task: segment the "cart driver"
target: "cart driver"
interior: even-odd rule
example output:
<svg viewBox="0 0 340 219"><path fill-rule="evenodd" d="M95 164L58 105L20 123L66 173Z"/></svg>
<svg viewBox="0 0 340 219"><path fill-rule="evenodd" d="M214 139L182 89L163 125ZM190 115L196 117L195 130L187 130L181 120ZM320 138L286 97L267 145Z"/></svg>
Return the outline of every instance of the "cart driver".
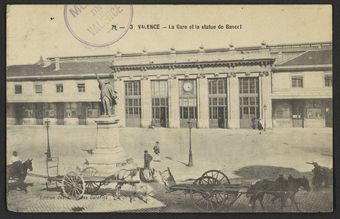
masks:
<svg viewBox="0 0 340 219"><path fill-rule="evenodd" d="M145 150L144 153L144 168L146 169L150 169L150 164L153 158L148 152L148 150Z"/></svg>
<svg viewBox="0 0 340 219"><path fill-rule="evenodd" d="M20 169L19 169L22 163L18 155L18 152L17 151L13 151L12 154L12 158L11 156L10 161L9 165L10 164L12 168L12 170L14 173L18 173Z"/></svg>

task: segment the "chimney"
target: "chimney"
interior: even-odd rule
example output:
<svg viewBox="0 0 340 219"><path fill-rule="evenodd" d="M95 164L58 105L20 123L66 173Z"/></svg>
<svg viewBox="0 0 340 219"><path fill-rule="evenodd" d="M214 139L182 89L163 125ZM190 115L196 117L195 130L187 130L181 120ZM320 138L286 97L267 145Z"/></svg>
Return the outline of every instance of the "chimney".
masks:
<svg viewBox="0 0 340 219"><path fill-rule="evenodd" d="M55 59L55 67L54 71L56 71L60 70L60 59L61 58L57 57Z"/></svg>
<svg viewBox="0 0 340 219"><path fill-rule="evenodd" d="M231 50L235 50L233 43L230 43L229 46L230 51Z"/></svg>
<svg viewBox="0 0 340 219"><path fill-rule="evenodd" d="M117 50L116 55L117 57L121 57L122 55L123 54L119 51L121 50Z"/></svg>
<svg viewBox="0 0 340 219"><path fill-rule="evenodd" d="M171 55L172 54L176 54L176 51L174 47L171 47L170 50Z"/></svg>
<svg viewBox="0 0 340 219"><path fill-rule="evenodd" d="M43 62L43 66L44 68L47 67L52 64L50 59L44 59Z"/></svg>
<svg viewBox="0 0 340 219"><path fill-rule="evenodd" d="M40 58L38 62L37 63L38 65L43 66L44 64L44 60L42 56L40 56Z"/></svg>
<svg viewBox="0 0 340 219"><path fill-rule="evenodd" d="M201 53L205 51L204 47L201 43L201 47L200 45L199 50Z"/></svg>

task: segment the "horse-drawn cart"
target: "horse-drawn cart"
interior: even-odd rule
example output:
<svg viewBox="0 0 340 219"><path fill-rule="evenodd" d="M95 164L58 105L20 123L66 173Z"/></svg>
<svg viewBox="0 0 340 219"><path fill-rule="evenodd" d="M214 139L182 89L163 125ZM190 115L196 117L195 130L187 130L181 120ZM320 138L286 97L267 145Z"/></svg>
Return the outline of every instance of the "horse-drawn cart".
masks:
<svg viewBox="0 0 340 219"><path fill-rule="evenodd" d="M48 191L49 185L54 181L57 187L60 182L62 191L64 196L71 199L81 199L84 194L94 194L99 190L101 186L110 184L111 183L116 183L116 195L119 196L120 194L120 190L122 186L128 184L134 187L135 191L134 195L136 195L136 184L141 182L138 180L127 180L123 178L118 179L114 174L106 177L100 176L96 176L97 172L98 172L95 168L91 167L87 167L80 171L71 171L63 175L50 176L49 171L47 171L47 177L46 187ZM49 161L47 161L47 170L54 167L58 169L58 163L54 166L49 166Z"/></svg>
<svg viewBox="0 0 340 219"><path fill-rule="evenodd" d="M231 207L241 195L246 193L248 187L244 186L240 184L231 184L229 178L225 174L220 171L216 170L210 170L205 172L198 178L194 180L191 184L187 183L176 184L175 180L169 168L168 169L160 173L162 179L166 188L166 192L182 191L186 194L190 194L191 201L199 210L204 211L216 211L220 209L224 206Z"/></svg>

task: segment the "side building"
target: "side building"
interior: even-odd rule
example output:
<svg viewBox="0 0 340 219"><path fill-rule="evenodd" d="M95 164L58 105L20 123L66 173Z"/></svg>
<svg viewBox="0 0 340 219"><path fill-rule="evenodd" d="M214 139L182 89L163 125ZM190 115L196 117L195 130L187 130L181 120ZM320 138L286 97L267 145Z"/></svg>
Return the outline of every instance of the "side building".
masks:
<svg viewBox="0 0 340 219"><path fill-rule="evenodd" d="M85 125L94 124L94 120L101 114L98 84L95 78L95 72L102 78L109 79L118 93L118 104L115 109L115 114L120 118L122 127L148 127L152 126L173 128L188 127L189 120L194 127L203 128L256 128L257 120L261 120L266 128L279 127L331 127L332 111L332 43L324 43L281 45L269 46L262 42L262 46L235 48L232 44L228 48L206 49L201 46L198 50L182 51L171 50L164 52L148 52L124 54L118 52L114 55L49 58L32 65L7 66L7 124L19 124L42 125L47 118L55 125ZM303 82L299 81L302 74Z"/></svg>

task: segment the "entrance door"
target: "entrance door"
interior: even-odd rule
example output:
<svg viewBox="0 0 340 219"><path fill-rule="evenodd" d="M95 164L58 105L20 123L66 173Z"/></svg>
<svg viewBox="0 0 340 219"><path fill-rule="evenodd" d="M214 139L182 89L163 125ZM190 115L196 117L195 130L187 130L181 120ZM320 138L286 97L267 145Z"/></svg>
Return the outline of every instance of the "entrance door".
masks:
<svg viewBox="0 0 340 219"><path fill-rule="evenodd" d="M221 128L225 128L225 120L224 115L225 113L224 114L224 110L225 112L224 107L218 107L218 127Z"/></svg>
<svg viewBox="0 0 340 219"><path fill-rule="evenodd" d="M15 116L16 120L16 124L21 125L23 124L24 112L24 105L22 104L15 104L14 107Z"/></svg>
<svg viewBox="0 0 340 219"><path fill-rule="evenodd" d="M293 127L299 127L303 128L304 126L304 104L303 100L299 100L301 101L294 101L292 105L292 119Z"/></svg>
<svg viewBox="0 0 340 219"><path fill-rule="evenodd" d="M64 125L64 104L62 103L57 103L56 106L56 113L57 125Z"/></svg>
<svg viewBox="0 0 340 219"><path fill-rule="evenodd" d="M160 110L160 126L163 127L167 127L167 116L166 109L165 107L161 107Z"/></svg>
<svg viewBox="0 0 340 219"><path fill-rule="evenodd" d="M43 125L43 103L38 103L34 106L36 107L35 109L35 113L36 121L38 125Z"/></svg>
<svg viewBox="0 0 340 219"><path fill-rule="evenodd" d="M327 101L325 105L325 126L328 127L333 127L333 114L332 101Z"/></svg>
<svg viewBox="0 0 340 219"><path fill-rule="evenodd" d="M87 109L86 103L80 103L80 106L81 112L78 118L79 118L79 125L86 125Z"/></svg>

